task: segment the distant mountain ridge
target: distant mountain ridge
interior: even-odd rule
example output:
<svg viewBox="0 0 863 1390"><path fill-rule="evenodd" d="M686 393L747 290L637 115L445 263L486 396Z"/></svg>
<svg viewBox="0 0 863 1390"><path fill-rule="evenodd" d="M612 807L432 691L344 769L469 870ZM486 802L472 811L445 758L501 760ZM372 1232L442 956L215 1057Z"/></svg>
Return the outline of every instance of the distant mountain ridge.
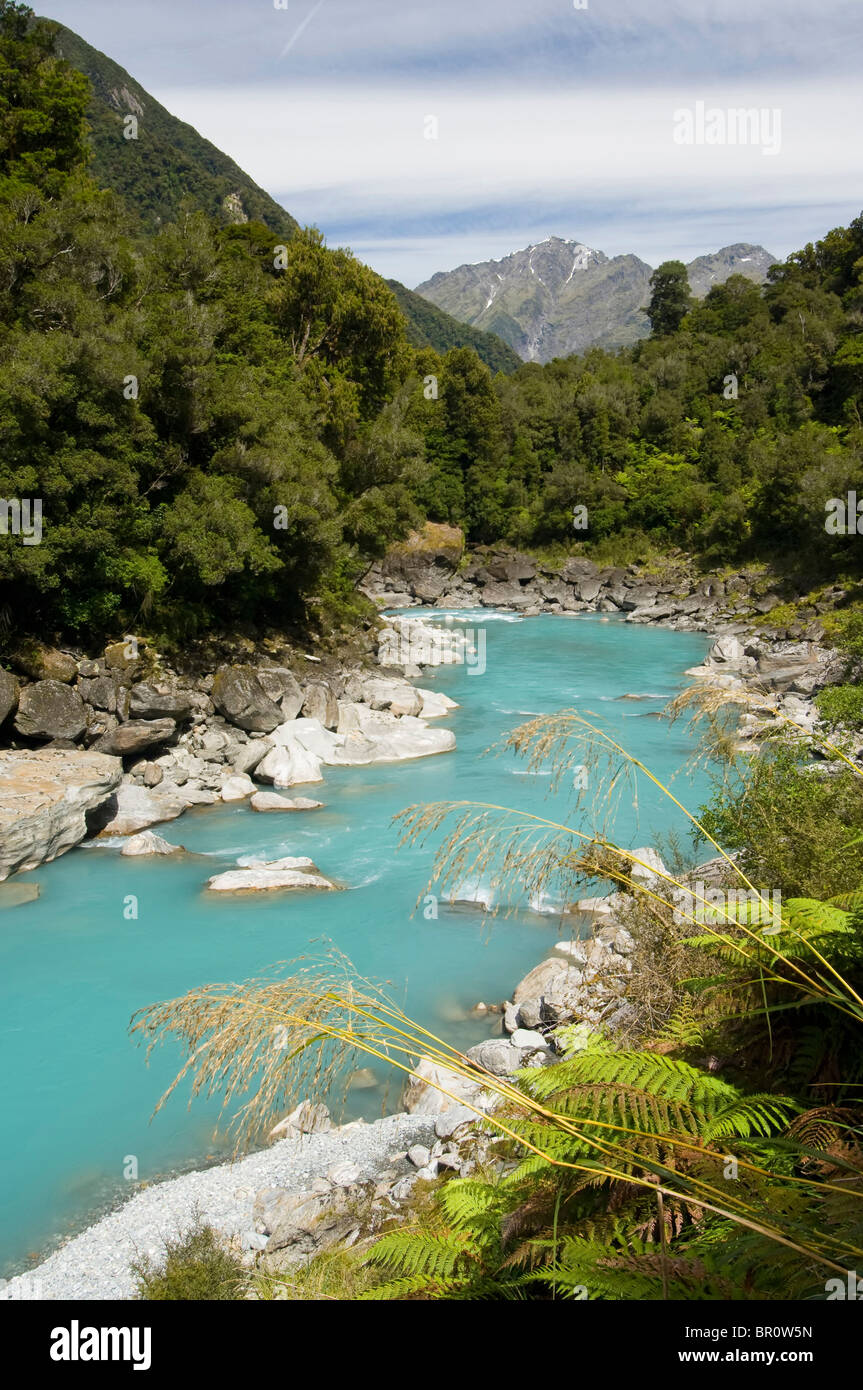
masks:
<svg viewBox="0 0 863 1390"><path fill-rule="evenodd" d="M649 302L651 267L634 255L612 257L581 242L550 237L500 260L461 266L449 272L439 272L417 287L416 293L454 317L503 339L523 360L544 362L596 347L613 348L630 344L647 335L650 327L641 309ZM699 297L735 272L761 284L775 258L761 246L738 243L692 261L687 268L693 293Z"/></svg>

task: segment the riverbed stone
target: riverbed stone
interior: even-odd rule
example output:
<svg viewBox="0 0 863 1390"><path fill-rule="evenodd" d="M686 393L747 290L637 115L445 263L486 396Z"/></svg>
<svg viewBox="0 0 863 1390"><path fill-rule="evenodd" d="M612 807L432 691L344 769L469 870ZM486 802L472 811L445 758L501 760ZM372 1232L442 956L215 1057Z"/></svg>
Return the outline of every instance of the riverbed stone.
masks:
<svg viewBox="0 0 863 1390"><path fill-rule="evenodd" d="M176 723L171 717L154 720L133 720L120 725L100 738L94 746L94 751L125 757L134 755L148 748L168 742L176 732Z"/></svg>
<svg viewBox="0 0 863 1390"><path fill-rule="evenodd" d="M148 683L140 683L132 688L130 695L129 712L133 719L154 720L167 717L179 722L185 721L192 714L193 704L192 693Z"/></svg>
<svg viewBox="0 0 863 1390"><path fill-rule="evenodd" d="M294 812L321 808L323 803L307 798L286 798L277 793L255 792L250 801L251 810L268 813L277 812Z"/></svg>
<svg viewBox="0 0 863 1390"><path fill-rule="evenodd" d="M125 857L163 856L176 854L183 852L183 847L170 843L151 831L145 831L128 838L120 853Z"/></svg>
<svg viewBox="0 0 863 1390"><path fill-rule="evenodd" d="M20 694L15 726L17 732L25 737L52 739L59 738L77 740L83 733L87 724L86 710L79 694L68 685L60 681L48 679L24 687Z"/></svg>

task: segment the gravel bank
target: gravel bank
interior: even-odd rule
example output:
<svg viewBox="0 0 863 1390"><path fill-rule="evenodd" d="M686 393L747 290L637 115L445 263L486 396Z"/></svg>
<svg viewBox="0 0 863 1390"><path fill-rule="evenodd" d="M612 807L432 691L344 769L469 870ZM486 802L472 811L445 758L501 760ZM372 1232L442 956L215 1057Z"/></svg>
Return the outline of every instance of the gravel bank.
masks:
<svg viewBox="0 0 863 1390"><path fill-rule="evenodd" d="M27 1274L13 1278L0 1289L0 1300L127 1300L134 1292L128 1264L139 1254L161 1255L165 1239L188 1227L196 1212L226 1234L244 1237L254 1230L253 1205L257 1190L274 1186L289 1192L302 1192L335 1165L350 1161L360 1167L360 1181L372 1179L388 1168L414 1172L403 1156L410 1145L434 1141L435 1117L399 1113L369 1124L358 1122L324 1133L286 1139L236 1162L192 1172L141 1190L117 1210L71 1240Z"/></svg>

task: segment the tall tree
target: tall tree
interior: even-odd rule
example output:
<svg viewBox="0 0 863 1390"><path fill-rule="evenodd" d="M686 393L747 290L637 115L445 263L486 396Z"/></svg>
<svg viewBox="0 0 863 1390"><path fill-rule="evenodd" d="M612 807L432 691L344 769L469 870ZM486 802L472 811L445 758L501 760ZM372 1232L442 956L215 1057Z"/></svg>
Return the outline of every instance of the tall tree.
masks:
<svg viewBox="0 0 863 1390"><path fill-rule="evenodd" d="M680 260L664 261L653 273L649 281L652 293L650 303L645 311L650 322L653 336L658 337L676 332L691 305L691 294L685 265Z"/></svg>

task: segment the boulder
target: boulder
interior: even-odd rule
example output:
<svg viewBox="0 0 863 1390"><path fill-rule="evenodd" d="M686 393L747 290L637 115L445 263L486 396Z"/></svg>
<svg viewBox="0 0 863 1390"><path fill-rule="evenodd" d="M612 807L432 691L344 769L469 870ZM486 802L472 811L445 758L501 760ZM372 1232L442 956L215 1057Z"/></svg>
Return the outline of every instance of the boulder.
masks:
<svg viewBox="0 0 863 1390"><path fill-rule="evenodd" d="M13 665L35 681L53 680L63 683L71 683L78 675L78 665L75 659L69 654L48 646L35 639L28 639L16 647L12 655Z"/></svg>
<svg viewBox="0 0 863 1390"><path fill-rule="evenodd" d="M317 720L325 729L336 730L339 720L339 708L337 699L328 685L322 682L310 683L305 689L303 701L300 713L302 717Z"/></svg>
<svg viewBox="0 0 863 1390"><path fill-rule="evenodd" d="M716 641L708 654L707 661L712 664L718 664L733 668L740 666L744 659L745 653L743 645L737 636L726 635Z"/></svg>
<svg viewBox="0 0 863 1390"><path fill-rule="evenodd" d="M513 608L519 609L529 607L534 604L536 600L534 595L522 589L519 583L491 582L482 589L481 601L484 606L490 607Z"/></svg>
<svg viewBox="0 0 863 1390"><path fill-rule="evenodd" d="M291 799L281 796L277 793L255 792L250 801L251 809L257 812L293 812L320 808L324 804L307 798L300 797Z"/></svg>
<svg viewBox="0 0 863 1390"><path fill-rule="evenodd" d="M416 692L421 698L422 705L418 715L424 720L434 718L446 717L452 709L458 708L457 702L441 692L418 688Z"/></svg>
<svg viewBox="0 0 863 1390"><path fill-rule="evenodd" d="M522 1065L522 1053L508 1039L497 1038L484 1041L468 1049L466 1056L480 1067L497 1076L510 1075Z"/></svg>
<svg viewBox="0 0 863 1390"><path fill-rule="evenodd" d="M457 1103L473 1105L487 1113L494 1103L495 1097L486 1092L481 1081L473 1081L426 1057L421 1057L404 1092L403 1107L407 1112L426 1115L441 1115Z"/></svg>
<svg viewBox="0 0 863 1390"><path fill-rule="evenodd" d="M221 784L220 795L223 802L239 801L251 796L255 793L255 783L245 774L234 774L225 776Z"/></svg>
<svg viewBox="0 0 863 1390"><path fill-rule="evenodd" d="M258 668L258 679L268 698L279 707L283 721L295 718L302 708L304 697L301 686L291 670L283 667Z"/></svg>
<svg viewBox="0 0 863 1390"><path fill-rule="evenodd" d="M17 710L19 697L19 688L18 683L12 674L0 666L0 726L12 714Z"/></svg>
<svg viewBox="0 0 863 1390"><path fill-rule="evenodd" d="M237 774L252 774L268 752L272 749L273 745L269 739L254 739L235 747L231 754L231 765Z"/></svg>
<svg viewBox="0 0 863 1390"><path fill-rule="evenodd" d="M143 663L141 652L141 648L144 644L136 636L128 635L120 641L107 645L104 651L104 658L107 668L122 672L126 676L130 677L140 669Z"/></svg>
<svg viewBox="0 0 863 1390"><path fill-rule="evenodd" d="M552 1021L563 1022L577 1010L581 1001L581 987L585 978L585 972L559 957L553 956L540 963L518 984L512 999L518 1010L518 1021L523 1028L534 1029L542 1021Z"/></svg>
<svg viewBox="0 0 863 1390"><path fill-rule="evenodd" d="M176 724L170 717L154 720L134 720L120 725L100 738L94 746L94 751L101 752L115 756L127 757L159 744L165 743L176 734Z"/></svg>
<svg viewBox="0 0 863 1390"><path fill-rule="evenodd" d="M363 699L373 710L387 710L396 715L405 715L416 716L420 715L424 705L423 694L407 682L382 678L371 678L363 683Z"/></svg>
<svg viewBox="0 0 863 1390"><path fill-rule="evenodd" d="M521 1051L533 1051L544 1050L548 1047L544 1036L537 1031L518 1028L511 1034L510 1041L513 1047Z"/></svg>
<svg viewBox="0 0 863 1390"><path fill-rule="evenodd" d="M191 692L178 691L148 683L140 683L132 688L130 696L129 713L134 719L155 720L166 717L181 723L191 715L193 707L193 701Z"/></svg>
<svg viewBox="0 0 863 1390"><path fill-rule="evenodd" d="M276 787L286 788L298 784L323 781L320 758L297 743L288 746L282 745L272 748L257 766L256 773L257 780L271 783Z"/></svg>
<svg viewBox="0 0 863 1390"><path fill-rule="evenodd" d="M326 1105L304 1100L291 1112L274 1126L267 1137L271 1139L294 1138L301 1134L326 1133L333 1127L329 1111Z"/></svg>
<svg viewBox="0 0 863 1390"><path fill-rule="evenodd" d="M129 837L120 853L126 857L159 856L176 854L183 851L183 847L172 844L151 831L146 831Z"/></svg>
<svg viewBox="0 0 863 1390"><path fill-rule="evenodd" d="M230 871L211 877L206 884L207 891L233 893L249 893L294 890L315 890L335 891L335 885L322 876L305 870L264 868L253 869L249 868Z"/></svg>
<svg viewBox="0 0 863 1390"><path fill-rule="evenodd" d="M91 752L37 750L0 752L0 881L18 870L33 869L56 858L84 839L87 833L87 816L111 797L122 776L122 765L119 760Z"/></svg>
<svg viewBox="0 0 863 1390"><path fill-rule="evenodd" d="M634 883L653 888L666 881L668 871L657 851L649 847L643 847L630 851L633 857L633 861L628 876Z"/></svg>
<svg viewBox="0 0 863 1390"><path fill-rule="evenodd" d="M118 684L114 677L110 676L100 675L92 678L82 678L78 683L77 690L83 700L98 710L110 713L116 713L118 701Z"/></svg>
<svg viewBox="0 0 863 1390"><path fill-rule="evenodd" d="M283 722L284 717L279 708L269 697L259 679L256 667L239 665L221 667L214 676L211 697L214 705L227 721L248 732L269 733Z"/></svg>
<svg viewBox="0 0 863 1390"><path fill-rule="evenodd" d="M82 735L87 725L86 711L80 695L67 684L54 680L43 680L21 689L15 724L16 731L26 737L52 739L58 738L76 740Z"/></svg>
<svg viewBox="0 0 863 1390"><path fill-rule="evenodd" d="M132 836L156 823L176 819L192 801L192 797L171 783L164 782L154 791L134 783L123 782L115 792L102 802L97 811L89 817L90 833L99 836ZM215 799L212 794L207 794L210 801Z"/></svg>

